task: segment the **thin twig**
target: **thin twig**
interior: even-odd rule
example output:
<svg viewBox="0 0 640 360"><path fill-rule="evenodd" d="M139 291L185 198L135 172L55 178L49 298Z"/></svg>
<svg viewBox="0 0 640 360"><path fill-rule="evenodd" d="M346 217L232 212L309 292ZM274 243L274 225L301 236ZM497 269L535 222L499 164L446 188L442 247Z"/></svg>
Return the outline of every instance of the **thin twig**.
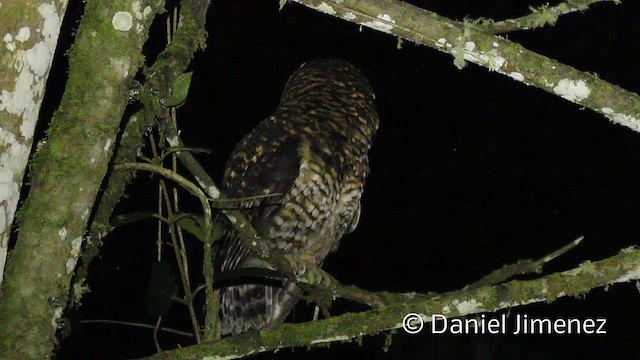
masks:
<svg viewBox="0 0 640 360"><path fill-rule="evenodd" d="M196 339L199 344L202 340L200 330L200 325L194 309L193 302L190 296L191 292L191 288L189 276L188 263L186 257L186 252L184 248L184 241L179 241L179 237L176 231L180 231L180 228L173 223L169 228L174 252L181 276L186 303L196 338ZM161 180L160 182L167 207L168 216L173 219L173 212L166 187L166 183Z"/></svg>
<svg viewBox="0 0 640 360"><path fill-rule="evenodd" d="M484 286L499 284L517 275L521 275L525 274L538 272L545 264L553 260L559 256L569 251L579 245L585 236L581 236L570 243L535 261L530 259L516 262L518 263L506 265L499 269L494 271L476 282L465 287L465 289L472 289Z"/></svg>
<svg viewBox="0 0 640 360"><path fill-rule="evenodd" d="M159 330L162 319L162 316L159 316L155 326L153 330L153 337L155 346L158 353L162 351L162 348L161 348L157 338L158 328Z"/></svg>
<svg viewBox="0 0 640 360"><path fill-rule="evenodd" d="M215 203L216 202L240 202L244 201L261 199L266 198L281 196L284 194L282 193L273 193L271 194L263 194L243 197L231 198L209 198L209 200Z"/></svg>
<svg viewBox="0 0 640 360"><path fill-rule="evenodd" d="M161 263L162 257L162 220L158 218L157 229L157 237L156 241L157 247L157 261ZM160 184L158 184L158 194L157 210L159 215L162 216L163 212L163 205L162 188ZM149 135L149 139L151 146L152 152L154 155L157 154L156 141L152 131ZM162 161L160 161L158 165L162 165ZM149 161L151 164L153 160L149 159Z"/></svg>
<svg viewBox="0 0 640 360"><path fill-rule="evenodd" d="M154 325L124 321L100 319L95 320L81 320L80 323L83 324L94 324L98 323L113 324L130 326L135 327L151 329L155 329ZM195 337L192 333L164 327L160 327L159 330L165 332L171 333L188 337Z"/></svg>
<svg viewBox="0 0 640 360"><path fill-rule="evenodd" d="M114 170L138 170L154 172L163 176L177 183L182 187L197 197L200 201L203 209L205 222L206 238L210 238L212 226L211 220L212 216L211 210L205 194L192 182L178 174L170 170L154 164L136 163L128 163L126 164L118 164L114 166ZM212 279L205 279L205 281L210 283L208 286L213 294L213 288ZM180 256L175 254L180 268L181 263ZM179 251L177 240L174 244L175 251ZM184 273L184 269L181 269L181 274L183 278L188 275ZM197 331L196 334L196 338L198 339L200 335ZM173 243L174 239L175 233L171 236ZM169 204L170 202L166 198L165 203ZM174 231L170 226L170 234ZM191 311L193 320L194 311ZM190 291L184 293L190 295ZM170 205L166 207L170 210ZM186 280L185 284L189 282Z"/></svg>
<svg viewBox="0 0 640 360"><path fill-rule="evenodd" d="M593 4L606 1L610 2L619 3L619 0L574 0L570 1L565 1L553 6L544 5L540 7L536 8L531 7L532 12L524 16L512 19L508 19L494 22L490 21L482 24L486 32L494 34L499 34L522 30L528 30L554 24L560 16L576 12L584 12Z"/></svg>
<svg viewBox="0 0 640 360"><path fill-rule="evenodd" d="M189 276L188 265L184 249L184 242L178 242L179 234L176 234L176 228L179 233L180 229L174 222L168 226L172 247L173 245L174 254L180 275L181 282L185 296L185 301L188 308L193 330L197 343L202 341L200 330L200 325L196 315L192 300L190 297L191 292L191 288ZM161 197L166 205L167 216L171 219L174 217L171 201L167 190L167 186L164 180L159 179L159 188ZM156 146L156 140L152 133L150 139L152 146L152 151L154 158L154 163L161 163L162 161L159 156ZM176 199L174 195L174 204Z"/></svg>

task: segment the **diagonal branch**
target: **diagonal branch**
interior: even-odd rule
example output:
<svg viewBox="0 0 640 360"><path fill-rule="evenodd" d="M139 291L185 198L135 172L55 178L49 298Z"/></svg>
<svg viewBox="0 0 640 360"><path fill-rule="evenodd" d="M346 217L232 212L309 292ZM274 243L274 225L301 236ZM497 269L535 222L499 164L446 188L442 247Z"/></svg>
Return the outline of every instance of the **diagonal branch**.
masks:
<svg viewBox="0 0 640 360"><path fill-rule="evenodd" d="M457 317L501 310L528 304L554 301L562 297L582 295L597 287L640 279L640 249L627 249L612 257L594 262L586 262L571 270L552 274L534 280L524 281L514 280L503 284L456 291L434 296L417 294L411 299L400 300L378 309L357 313L351 313L322 320L297 324L283 324L273 329L247 333L237 336L227 337L217 342L197 345L164 352L148 357L152 359L198 359L210 356L216 358L233 359L289 347L326 345L335 342L346 342L359 339L363 336L401 328L404 316L410 313L418 313L423 322L430 322L435 314Z"/></svg>
<svg viewBox="0 0 640 360"><path fill-rule="evenodd" d="M476 282L469 285L465 288L477 288L477 287L494 285L505 281L517 275L539 272L544 265L579 245L585 237L581 236L570 243L538 260L527 260L519 261L514 264L506 265L499 269L489 274Z"/></svg>
<svg viewBox="0 0 640 360"><path fill-rule="evenodd" d="M483 27L452 20L429 11L406 3L394 0L291 0L311 8L342 19L405 39L456 56L456 65L468 61L510 77L515 80L541 89L604 115L613 122L640 132L640 96L603 80L592 74L580 71L552 59L529 50L516 43L499 36L486 33Z"/></svg>

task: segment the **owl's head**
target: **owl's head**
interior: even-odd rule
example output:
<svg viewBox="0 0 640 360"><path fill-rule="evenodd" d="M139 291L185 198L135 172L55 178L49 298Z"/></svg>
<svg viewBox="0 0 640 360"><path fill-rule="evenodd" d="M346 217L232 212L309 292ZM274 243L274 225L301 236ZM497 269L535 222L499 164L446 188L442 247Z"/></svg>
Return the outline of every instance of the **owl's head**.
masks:
<svg viewBox="0 0 640 360"><path fill-rule="evenodd" d="M369 129L367 136L372 136L378 127L379 121L375 108L375 94L368 80L359 69L344 60L336 59L318 59L304 63L291 75L286 84L281 99L281 105L292 105L309 104L314 108L321 109L334 113L347 111L351 113L355 110L359 116L338 116L346 121L353 122L349 127L358 126L362 130Z"/></svg>

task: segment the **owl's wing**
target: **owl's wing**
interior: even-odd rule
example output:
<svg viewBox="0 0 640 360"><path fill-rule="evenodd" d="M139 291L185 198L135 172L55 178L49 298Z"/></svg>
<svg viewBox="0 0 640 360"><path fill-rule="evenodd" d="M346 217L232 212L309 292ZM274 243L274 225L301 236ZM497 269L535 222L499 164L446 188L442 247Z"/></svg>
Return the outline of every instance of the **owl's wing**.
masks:
<svg viewBox="0 0 640 360"><path fill-rule="evenodd" d="M225 178L227 196L231 198L238 198L257 197L253 199L242 201L241 206L258 234L262 235L264 221L281 206L282 201L290 191L299 175L301 158L298 150L301 141L299 137L290 135L279 142L266 144L259 140L264 136L259 130L248 135L238 147L230 159ZM225 271L235 269L243 263L250 252L242 246L236 230L228 223L226 235L222 240L219 254L221 261L221 271Z"/></svg>
<svg viewBox="0 0 640 360"><path fill-rule="evenodd" d="M300 174L302 138L296 134L286 133L273 128L271 132L260 127L246 137L236 149L229 162L225 176L228 197L240 197L281 194L247 201L242 204L246 209L244 210L262 241L268 241L268 224L272 224L271 218L282 208L281 202L288 197ZM252 279L251 283L232 284L222 290L222 333L238 333L253 329L268 327L282 322L298 299L298 289L292 282L286 281L277 287L271 282ZM265 263L240 244L236 230L231 227L222 241L220 253L221 271L245 267L266 267Z"/></svg>

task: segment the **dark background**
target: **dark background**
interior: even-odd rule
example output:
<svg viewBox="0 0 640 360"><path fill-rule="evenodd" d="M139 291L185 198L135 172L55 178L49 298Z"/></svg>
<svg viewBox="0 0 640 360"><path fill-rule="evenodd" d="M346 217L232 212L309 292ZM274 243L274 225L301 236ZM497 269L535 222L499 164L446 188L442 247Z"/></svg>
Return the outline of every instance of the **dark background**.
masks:
<svg viewBox="0 0 640 360"><path fill-rule="evenodd" d="M545 268L545 273L573 268L586 259L597 260L616 254L620 249L637 244L640 233L637 223L640 194L637 181L640 175L639 134L610 122L604 117L559 98L471 64L461 71L454 67L452 56L406 42L396 50L396 38L291 4L278 13L278 1L215 0L208 16L208 48L196 55L192 68L194 76L187 104L177 111L185 143L211 149L213 154L198 156L219 181L226 159L239 139L276 108L286 79L301 63L314 58L338 57L349 61L364 71L376 91L381 125L370 154L371 172L364 194L362 217L357 231L343 239L339 251L328 258L325 268L339 280L371 290L442 292L458 289L497 268L520 259L540 257L584 234L584 244ZM533 317L607 317L607 335L465 336L408 335L399 331L387 353L382 350L385 336L365 337L362 346L353 343L334 345L327 349L285 350L261 358L322 358L339 355L373 358L488 359L551 359L591 355L621 358L638 358L639 293L633 283L595 290L580 299L573 298L510 310ZM58 358L92 358L103 359L139 357L155 352L150 330L114 325L79 324L81 319L105 319L153 323L145 314L145 300L151 265L155 258L155 223L149 221L117 229L106 239L100 258L93 261L88 282L91 289L79 311L67 313L73 332L61 345ZM599 76L630 91L640 92L640 4L627 0L622 5L598 4L585 14L573 14L559 19L558 26L507 35L527 48ZM499 19L527 14L529 5L543 5L546 1L488 1L436 0L413 3L454 19L486 17ZM71 2L42 114L45 119L55 107L64 85L66 66L64 54L82 10L78 0ZM144 174L136 179L116 213L155 209L155 181ZM174 303L163 325L189 330L187 311ZM188 338L161 334L158 341L166 349L192 344ZM159 21L152 35L161 40L146 47L150 57L160 49L165 21ZM310 309L303 307L293 313L296 320L307 320ZM191 239L187 244L197 257L200 245ZM198 282L198 258L193 258L193 276ZM341 302L334 307L335 314L351 307Z"/></svg>

